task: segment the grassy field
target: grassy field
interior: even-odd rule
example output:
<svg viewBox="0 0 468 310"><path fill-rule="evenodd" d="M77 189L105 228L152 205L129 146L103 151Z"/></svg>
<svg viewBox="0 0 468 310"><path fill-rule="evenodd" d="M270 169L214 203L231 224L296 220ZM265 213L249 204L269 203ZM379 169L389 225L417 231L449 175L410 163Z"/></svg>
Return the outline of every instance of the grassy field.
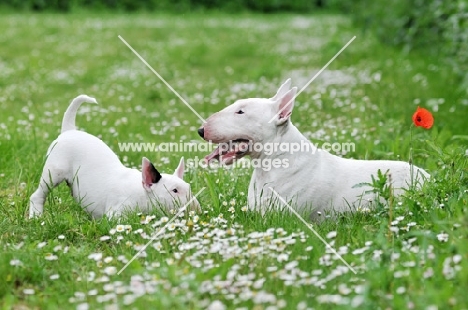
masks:
<svg viewBox="0 0 468 310"><path fill-rule="evenodd" d="M437 59L420 52L407 53L384 46L340 16L252 15L1 15L0 22L0 143L0 307L19 309L47 309L62 308L93 309L141 308L164 309L391 309L467 309L468 257L467 94L460 92L453 74ZM77 121L78 126L106 142L128 166L138 167L143 156L150 158L161 172L172 172L182 155L187 159L202 158L205 153L119 152L118 142L202 142L196 131L201 121L118 39L119 34L130 44L205 118L241 97L272 97L280 83L290 76L294 85L303 86L354 34L358 38L297 99L292 121L313 142L354 142L357 149L342 156L355 158L408 160L411 148L415 164L428 170L434 178L421 190L410 190L402 197L373 211L350 214L313 226L356 271L354 275L318 238L293 215L270 212L264 217L245 210L250 169L188 169L186 176L194 192L206 187L199 200L204 213L184 215L121 274L116 274L171 216L133 214L121 219L92 220L73 200L64 184L50 194L43 218L27 220L29 195L36 189L48 145L59 133L62 115L71 99L82 93L98 98L99 106L82 106ZM432 111L436 120L433 129L412 128L411 117L418 105Z"/></svg>

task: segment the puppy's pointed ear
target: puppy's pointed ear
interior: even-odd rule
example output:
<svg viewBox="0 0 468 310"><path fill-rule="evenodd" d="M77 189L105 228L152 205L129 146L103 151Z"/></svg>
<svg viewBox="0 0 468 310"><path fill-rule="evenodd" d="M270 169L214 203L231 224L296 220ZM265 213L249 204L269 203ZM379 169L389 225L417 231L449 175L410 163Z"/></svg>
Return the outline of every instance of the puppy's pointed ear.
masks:
<svg viewBox="0 0 468 310"><path fill-rule="evenodd" d="M184 158L183 156L180 160L179 164L174 173L174 175L181 179L183 179L185 167L184 162Z"/></svg>
<svg viewBox="0 0 468 310"><path fill-rule="evenodd" d="M162 176L161 175L147 158L143 157L142 164L142 182L144 187L146 188L150 188L152 184L156 183L160 180Z"/></svg>
<svg viewBox="0 0 468 310"><path fill-rule="evenodd" d="M292 112L294 105L295 96L297 91L297 87L294 87L290 90L279 100L277 121L277 125L281 125L288 121Z"/></svg>
<svg viewBox="0 0 468 310"><path fill-rule="evenodd" d="M290 88L291 84L291 80L289 77L279 88L275 96L271 98L271 99L275 101L279 99L286 94L286 93Z"/></svg>

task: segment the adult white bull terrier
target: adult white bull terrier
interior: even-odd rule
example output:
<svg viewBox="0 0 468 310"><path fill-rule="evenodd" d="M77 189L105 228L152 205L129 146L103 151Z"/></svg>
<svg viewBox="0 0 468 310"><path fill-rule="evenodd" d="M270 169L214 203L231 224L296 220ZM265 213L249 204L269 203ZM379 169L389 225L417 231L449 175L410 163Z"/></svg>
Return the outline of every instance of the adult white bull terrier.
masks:
<svg viewBox="0 0 468 310"><path fill-rule="evenodd" d="M189 184L183 181L184 169L184 162L183 157L173 175L159 173L148 159L143 158L142 165L142 171L125 167L114 152L102 141L96 137L85 132L77 130L75 126L76 113L80 105L85 102L98 104L95 99L84 95L80 95L72 101L65 113L62 124L61 133L55 141L49 147L39 186L30 198L30 218L42 214L45 200L50 190L65 181L71 189L73 197L96 219L105 215L110 216L118 216L127 210L139 210L143 212L147 212L157 205L169 208L181 207L191 201L190 208L198 210L199 204L196 198L192 198Z"/></svg>
<svg viewBox="0 0 468 310"><path fill-rule="evenodd" d="M204 158L208 161L217 159L226 164L231 164L236 160L248 154L256 163L248 191L248 200L249 208L264 211L272 205L273 199L278 202L270 187L299 211L304 211L307 207L314 211L310 214L314 218L326 211L350 211L358 207L368 206L370 201L375 198L370 186L359 187L355 185L372 182L371 175L377 176L379 170L383 173L388 172L396 196L412 184L419 185L429 176L424 170L400 161L376 160L357 160L341 158L318 148L305 138L291 122L290 117L293 110L296 87L290 88L291 82L289 78L278 90L273 98L256 98L242 99L209 117L204 125L198 131L201 137L219 145L211 154ZM301 146L301 150L297 150L297 145ZM302 146L309 146L304 151ZM295 153L291 151L296 145ZM272 149L276 144L276 149Z"/></svg>

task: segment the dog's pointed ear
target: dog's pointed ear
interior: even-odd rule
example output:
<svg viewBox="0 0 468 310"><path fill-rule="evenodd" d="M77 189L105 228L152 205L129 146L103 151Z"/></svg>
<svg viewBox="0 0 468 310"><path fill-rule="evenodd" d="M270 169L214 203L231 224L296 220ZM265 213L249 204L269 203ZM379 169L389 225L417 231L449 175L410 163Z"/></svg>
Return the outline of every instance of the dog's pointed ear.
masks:
<svg viewBox="0 0 468 310"><path fill-rule="evenodd" d="M286 94L286 92L290 89L291 85L291 80L289 77L279 88L275 96L271 98L271 99L275 101L279 99Z"/></svg>
<svg viewBox="0 0 468 310"><path fill-rule="evenodd" d="M185 168L184 161L184 157L181 157L179 164L174 173L174 175L181 179L183 179Z"/></svg>
<svg viewBox="0 0 468 310"><path fill-rule="evenodd" d="M158 182L161 178L162 177L160 173L158 172L154 166L147 158L143 157L142 164L142 182L144 187L146 188L150 188L152 184L154 184Z"/></svg>
<svg viewBox="0 0 468 310"><path fill-rule="evenodd" d="M286 93L279 101L278 109L277 116L278 114L277 121L277 125L281 125L288 121L292 112L294 105L295 96L297 91L297 87L294 87Z"/></svg>

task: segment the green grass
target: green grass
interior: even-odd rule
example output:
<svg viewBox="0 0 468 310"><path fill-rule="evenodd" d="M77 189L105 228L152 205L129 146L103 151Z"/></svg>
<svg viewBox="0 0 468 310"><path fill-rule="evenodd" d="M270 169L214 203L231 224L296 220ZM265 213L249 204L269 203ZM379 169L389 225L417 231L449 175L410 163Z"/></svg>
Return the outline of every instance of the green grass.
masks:
<svg viewBox="0 0 468 310"><path fill-rule="evenodd" d="M467 95L457 92L457 77L422 52L409 54L384 46L351 26L350 21L341 16L327 15L298 16L290 15L18 15L10 14L0 18L2 32L0 58L0 248L0 304L2 308L67 308L88 305L92 309L113 305L157 308L204 309L217 300L230 308L267 309L406 308L422 309L432 307L461 309L468 307L466 288L468 284L467 147ZM189 168L186 177L195 192L207 186L200 198L204 213L197 216L185 214L178 227L146 250L146 256L135 260L121 275L112 274L136 254L160 224L159 215L148 224L140 223L146 215L133 214L119 220L92 220L73 200L64 184L50 193L43 218L27 220L29 195L36 189L48 145L58 135L62 116L70 100L82 92L97 98L99 106L83 106L77 121L79 127L103 139L128 166L138 167L143 155L153 160L160 171L172 172L180 158L202 158L206 153L119 152L118 142L145 142L200 141L196 131L201 123L118 38L120 34L205 118L241 97L271 97L282 81L291 76L294 84L304 85L354 34L358 37L298 99L291 120L314 142L355 142L356 150L343 156L357 158L407 160L412 146L414 164L426 168L435 178L420 191L412 190L393 203L390 213L388 203L369 213L346 214L335 220L328 220L314 227L358 272L355 276L293 215L270 212L264 217L244 210L251 171L246 169L220 170ZM428 131L416 127L410 140L411 117L418 104L434 112L435 126ZM120 224L131 225L131 232L110 232ZM102 253L102 259L93 259L92 253Z"/></svg>

